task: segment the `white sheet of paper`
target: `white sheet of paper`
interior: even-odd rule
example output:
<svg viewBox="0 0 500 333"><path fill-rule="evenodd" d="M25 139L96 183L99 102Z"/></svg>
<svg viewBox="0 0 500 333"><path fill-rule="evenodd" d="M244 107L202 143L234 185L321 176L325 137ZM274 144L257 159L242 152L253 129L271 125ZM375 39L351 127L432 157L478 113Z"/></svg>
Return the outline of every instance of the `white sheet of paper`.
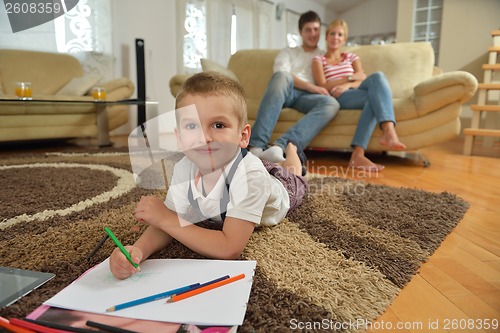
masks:
<svg viewBox="0 0 500 333"><path fill-rule="evenodd" d="M47 305L62 308L116 316L148 320L206 325L242 325L250 293L256 262L252 261L208 260L184 259L149 259L141 264L141 271L125 280L117 280L109 270L109 258L84 274L49 300L43 303ZM113 312L106 312L106 309L119 304L196 283L204 283L226 275L232 276L245 273L245 278L183 300L171 303L165 303L166 298Z"/></svg>

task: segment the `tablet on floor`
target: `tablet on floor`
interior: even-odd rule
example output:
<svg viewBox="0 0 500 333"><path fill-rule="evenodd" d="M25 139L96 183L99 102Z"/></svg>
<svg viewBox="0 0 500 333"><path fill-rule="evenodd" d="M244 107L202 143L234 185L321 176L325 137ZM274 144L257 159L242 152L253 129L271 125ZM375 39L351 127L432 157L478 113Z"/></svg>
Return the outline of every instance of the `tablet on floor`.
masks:
<svg viewBox="0 0 500 333"><path fill-rule="evenodd" d="M0 267L0 308L3 307L8 306L30 292L53 278L56 274L6 267Z"/></svg>

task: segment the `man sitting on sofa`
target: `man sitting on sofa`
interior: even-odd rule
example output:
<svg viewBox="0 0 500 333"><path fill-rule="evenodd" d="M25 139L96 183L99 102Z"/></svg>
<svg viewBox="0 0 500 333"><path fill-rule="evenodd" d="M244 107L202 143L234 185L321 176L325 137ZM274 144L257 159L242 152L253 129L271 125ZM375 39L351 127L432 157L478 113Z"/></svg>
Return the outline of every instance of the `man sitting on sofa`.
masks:
<svg viewBox="0 0 500 333"><path fill-rule="evenodd" d="M311 64L314 57L324 52L318 48L321 26L321 20L317 13L309 11L301 15L299 22L299 31L302 38L302 47L284 47L277 56L274 63L274 73L270 81L260 104L256 120L252 127L252 131L249 145L252 153L260 158L274 163L284 161L284 152L288 142L293 142L300 149L306 148L313 139L335 116L339 109L339 104L329 93L325 88L315 85L312 74ZM302 118L273 143L271 147L267 148L273 131L283 106L293 108L305 114Z"/></svg>

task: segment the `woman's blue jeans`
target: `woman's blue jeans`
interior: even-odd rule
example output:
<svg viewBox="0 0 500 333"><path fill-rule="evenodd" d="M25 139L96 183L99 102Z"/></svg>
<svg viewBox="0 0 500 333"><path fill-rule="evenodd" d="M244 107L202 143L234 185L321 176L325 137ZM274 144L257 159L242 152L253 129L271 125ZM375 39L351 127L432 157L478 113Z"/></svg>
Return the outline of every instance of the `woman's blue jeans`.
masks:
<svg viewBox="0 0 500 333"><path fill-rule="evenodd" d="M392 93L388 82L385 76L382 72L375 72L364 80L357 89L350 89L341 94L337 99L342 109L362 109L362 113L359 120L351 146L359 146L366 149L376 125L385 122L390 121L395 124L395 119L392 98Z"/></svg>
<svg viewBox="0 0 500 333"><path fill-rule="evenodd" d="M290 73L284 72L276 72L272 76L259 107L257 118L252 127L251 136L249 145L253 147L259 147L265 150L270 141L271 135L274 129L281 111L285 107L293 108L305 114L305 115L272 144L280 146L285 151L286 146L289 141L294 141L302 148L306 148L314 138L335 116L340 108L339 104L333 97L319 94L313 94L303 90L295 89L293 77Z"/></svg>

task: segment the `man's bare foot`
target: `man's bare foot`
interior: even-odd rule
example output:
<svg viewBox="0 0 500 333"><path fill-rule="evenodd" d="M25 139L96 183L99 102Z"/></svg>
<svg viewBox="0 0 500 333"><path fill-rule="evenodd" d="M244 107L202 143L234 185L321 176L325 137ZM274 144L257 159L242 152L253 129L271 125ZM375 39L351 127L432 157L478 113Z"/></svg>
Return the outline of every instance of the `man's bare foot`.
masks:
<svg viewBox="0 0 500 333"><path fill-rule="evenodd" d="M392 150L405 150L407 146L400 142L394 127L394 123L390 122L386 122L382 124L383 135L381 139L379 141L380 144Z"/></svg>
<svg viewBox="0 0 500 333"><path fill-rule="evenodd" d="M368 172L378 172L384 169L384 166L380 165L381 164L376 164L371 161L363 155L357 155L353 154L349 162L349 167L359 170L362 170Z"/></svg>

